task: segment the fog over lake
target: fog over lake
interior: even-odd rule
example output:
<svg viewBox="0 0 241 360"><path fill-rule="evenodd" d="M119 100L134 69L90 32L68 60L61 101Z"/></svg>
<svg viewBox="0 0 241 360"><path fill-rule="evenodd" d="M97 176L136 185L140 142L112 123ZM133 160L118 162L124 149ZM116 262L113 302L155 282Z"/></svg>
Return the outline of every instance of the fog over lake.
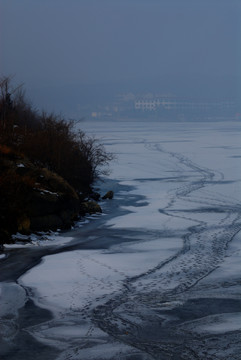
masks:
<svg viewBox="0 0 241 360"><path fill-rule="evenodd" d="M16 83L24 83L27 95L40 109L52 110L74 118L88 117L97 105L110 103L117 94L129 92L138 93L170 93L179 97L220 98L240 97L240 29L240 2L236 0L209 0L197 1L185 0L181 1L173 0L69 0L34 1L28 0L0 0L1 22L0 75L13 75Z"/></svg>

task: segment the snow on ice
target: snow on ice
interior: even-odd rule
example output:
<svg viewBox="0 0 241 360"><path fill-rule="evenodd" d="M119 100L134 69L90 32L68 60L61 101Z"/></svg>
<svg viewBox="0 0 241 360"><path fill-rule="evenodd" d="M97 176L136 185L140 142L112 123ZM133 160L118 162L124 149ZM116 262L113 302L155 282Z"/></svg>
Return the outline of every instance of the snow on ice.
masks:
<svg viewBox="0 0 241 360"><path fill-rule="evenodd" d="M194 359L194 355L200 359L238 359L240 332L240 300L241 210L241 141L239 123L208 123L104 122L89 121L81 124L83 130L100 138L107 150L117 155L117 160L111 164L112 171L106 183L114 185L115 199L102 205L106 216L98 217L89 227L92 235L89 248L77 248L44 257L41 263L24 274L18 281L21 286L31 290L31 296L37 306L53 311L54 318L46 323L34 325L25 329L39 341L59 348L62 352L58 359L112 359L116 358L125 359L132 355L139 359L166 358ZM73 231L68 241L72 241ZM183 346L183 333L186 341Z"/></svg>

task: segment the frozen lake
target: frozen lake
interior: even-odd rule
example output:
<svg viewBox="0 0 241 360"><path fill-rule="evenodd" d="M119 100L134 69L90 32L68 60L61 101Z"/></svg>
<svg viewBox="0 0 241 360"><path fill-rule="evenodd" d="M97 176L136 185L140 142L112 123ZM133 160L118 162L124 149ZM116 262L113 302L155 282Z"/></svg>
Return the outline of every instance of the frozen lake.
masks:
<svg viewBox="0 0 241 360"><path fill-rule="evenodd" d="M6 257L1 257L0 293L1 299L0 356L2 360L43 360L100 360L109 359L134 360L165 359L184 360L230 360L241 359L241 183L241 124L232 122L219 123L99 122L81 122L81 129L99 138L107 150L117 155L117 159L111 165L112 172L100 186L103 194L106 190L114 190L114 199L102 203L104 214L87 219L86 223L61 236L53 236L45 243L35 242L32 246L6 249Z"/></svg>

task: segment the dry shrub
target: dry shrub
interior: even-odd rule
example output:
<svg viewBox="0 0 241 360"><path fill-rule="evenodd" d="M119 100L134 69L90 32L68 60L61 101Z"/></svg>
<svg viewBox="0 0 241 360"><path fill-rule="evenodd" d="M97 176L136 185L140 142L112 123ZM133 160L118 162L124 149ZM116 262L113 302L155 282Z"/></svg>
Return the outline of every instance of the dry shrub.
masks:
<svg viewBox="0 0 241 360"><path fill-rule="evenodd" d="M15 169L11 169L7 171L0 175L0 184L2 196L4 197L6 195L11 198L15 196L20 197L18 196L22 194L20 193L29 189L33 189L33 188L38 186L36 186L36 179L29 175L26 175L22 176L16 173Z"/></svg>
<svg viewBox="0 0 241 360"><path fill-rule="evenodd" d="M81 131L78 132L74 131L75 122L66 120L53 114L39 113L35 110L26 102L22 88L11 89L9 78L4 78L0 80L0 141L3 146L11 147L14 151L22 153L29 158L36 164L46 168L57 173L68 181L76 190L83 191L88 190L89 186L102 174L106 172L103 169L113 157L111 154L107 153L103 146L94 138L88 137Z"/></svg>
<svg viewBox="0 0 241 360"><path fill-rule="evenodd" d="M3 145L0 144L0 153L6 155L10 154L12 151L12 150L9 146Z"/></svg>
<svg viewBox="0 0 241 360"><path fill-rule="evenodd" d="M67 182L60 176L55 173L52 172L45 168L43 170L42 168L42 173L44 177L44 178L41 179L41 183L46 187L44 188L50 188L48 189L56 191L61 194L62 193L68 194L75 198L77 198L77 195L73 188L70 186L68 182Z"/></svg>

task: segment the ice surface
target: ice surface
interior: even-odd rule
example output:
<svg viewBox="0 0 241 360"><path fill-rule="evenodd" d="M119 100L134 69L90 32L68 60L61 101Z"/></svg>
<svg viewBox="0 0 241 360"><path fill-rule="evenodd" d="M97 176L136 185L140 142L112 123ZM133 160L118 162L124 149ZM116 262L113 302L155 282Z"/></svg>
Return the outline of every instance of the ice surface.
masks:
<svg viewBox="0 0 241 360"><path fill-rule="evenodd" d="M51 310L55 316L53 320L25 329L38 340L63 350L59 359L75 359L84 358L93 359L134 358L171 358L177 355L186 360L197 358L202 359L236 359L239 353L241 289L240 284L241 230L241 169L240 165L241 151L241 123L177 123L139 122L99 123L94 121L81 123L82 129L101 138L107 150L118 155L118 159L111 164L112 171L108 179L109 184L117 184L114 200L102 203L106 217L90 217L86 220L98 223L101 218L101 225L90 227L89 240L99 244L91 249L81 249L45 256L42 262L23 275L19 280L22 287L30 289L36 305ZM73 234L68 237L54 236L53 243L65 244L73 238ZM108 239L108 246L100 245ZM185 332L185 346L183 346L183 332Z"/></svg>
<svg viewBox="0 0 241 360"><path fill-rule="evenodd" d="M108 294L112 294L122 288L122 281L129 276L135 276L152 268L153 264L157 264L177 252L180 246L180 240L175 238L161 239L144 242L113 246L111 252L89 251L75 251L45 257L40 265L28 272L21 278L20 283L31 288L36 292L38 305L49 307L55 312L63 311L63 309L81 309L87 306L96 306L96 299Z"/></svg>
<svg viewBox="0 0 241 360"><path fill-rule="evenodd" d="M18 332L18 321L17 323L18 311L23 306L27 300L26 292L22 287L17 284L13 283L6 283L2 282L4 283L0 283L0 339L5 339L9 341L14 339Z"/></svg>
<svg viewBox="0 0 241 360"><path fill-rule="evenodd" d="M193 330L197 332L203 332L215 334L228 332L233 331L241 330L241 312L239 313L223 314L219 315L211 316L208 318L201 321L200 320L201 324L195 324L195 326Z"/></svg>
<svg viewBox="0 0 241 360"><path fill-rule="evenodd" d="M17 284L10 283L6 283L2 282L4 283L0 283L0 297L1 301L0 312L0 316L2 316L8 314L17 315L17 313L18 309L22 307L24 304L26 300L26 294L23 288Z"/></svg>

